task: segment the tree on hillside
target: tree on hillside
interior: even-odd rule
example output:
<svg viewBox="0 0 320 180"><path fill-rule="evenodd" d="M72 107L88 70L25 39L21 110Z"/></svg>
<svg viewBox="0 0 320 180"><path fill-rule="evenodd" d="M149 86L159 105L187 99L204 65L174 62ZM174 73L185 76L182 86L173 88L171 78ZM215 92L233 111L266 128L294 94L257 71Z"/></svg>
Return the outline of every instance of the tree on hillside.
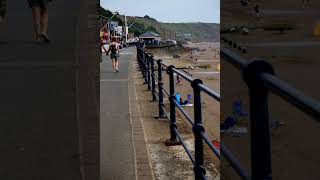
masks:
<svg viewBox="0 0 320 180"><path fill-rule="evenodd" d="M109 18L113 16L113 13L111 11L107 10L100 6L100 15L101 15L105 17ZM124 24L124 23L119 17L115 16L116 17L113 17L112 21L114 21L118 22L119 27L120 26L123 26Z"/></svg>
<svg viewBox="0 0 320 180"><path fill-rule="evenodd" d="M139 36L144 33L145 26L143 25L145 24L138 23L134 23L130 29L128 30L136 36Z"/></svg>
<svg viewBox="0 0 320 180"><path fill-rule="evenodd" d="M151 31L156 33L159 34L159 33L155 27L153 26L149 26L145 29L145 33L147 31Z"/></svg>
<svg viewBox="0 0 320 180"><path fill-rule="evenodd" d="M147 15L145 15L144 18L148 20L154 21L158 21L157 20Z"/></svg>

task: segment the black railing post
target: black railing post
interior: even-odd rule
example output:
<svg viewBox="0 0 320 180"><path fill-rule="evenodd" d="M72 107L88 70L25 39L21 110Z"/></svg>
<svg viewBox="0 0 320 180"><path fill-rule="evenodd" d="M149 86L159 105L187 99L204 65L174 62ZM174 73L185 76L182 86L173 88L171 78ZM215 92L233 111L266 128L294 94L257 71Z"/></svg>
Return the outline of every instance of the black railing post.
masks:
<svg viewBox="0 0 320 180"><path fill-rule="evenodd" d="M156 92L155 77L155 70L154 59L153 55L150 56L151 68L151 81L152 97L152 101L156 101Z"/></svg>
<svg viewBox="0 0 320 180"><path fill-rule="evenodd" d="M137 57L139 68L141 71L142 72L143 72L141 66L141 49L137 46L136 45L137 51Z"/></svg>
<svg viewBox="0 0 320 180"><path fill-rule="evenodd" d="M147 81L148 79L147 83L149 84L147 84L149 92L151 89L151 80L150 65L150 54L146 54L147 58L146 59L147 63L146 61L147 65Z"/></svg>
<svg viewBox="0 0 320 180"><path fill-rule="evenodd" d="M147 59L146 54L144 50L142 50L142 56L143 60L142 58L143 65L143 69L144 79L144 84L148 83L147 82L147 70L146 57Z"/></svg>
<svg viewBox="0 0 320 180"><path fill-rule="evenodd" d="M251 164L252 180L270 180L272 179L270 144L269 121L268 98L268 88L264 86L259 76L263 73L267 73L274 74L274 70L270 64L264 61L258 60L248 63L248 66L244 69L243 73L244 79L247 84L249 88L250 100L250 108L251 142Z"/></svg>
<svg viewBox="0 0 320 180"><path fill-rule="evenodd" d="M176 120L176 112L175 105L174 101L176 97L175 96L175 89L174 84L175 86L174 79L174 75L173 68L176 68L172 65L171 64L168 68L169 78L170 98L169 96L170 104L170 139L166 141L166 144L169 145L175 145L180 144L178 140L177 141L177 136L175 130L177 129Z"/></svg>
<svg viewBox="0 0 320 180"><path fill-rule="evenodd" d="M203 151L203 140L201 135L202 134L200 133L205 131L202 123L202 118L201 91L199 87L199 84L203 84L203 83L200 79L196 79L192 82L192 86L194 94L194 122L193 131L195 140L195 168L194 166L195 178L196 180L200 180L205 179L205 175L206 173L205 169L203 165L204 162L203 157L204 152Z"/></svg>
<svg viewBox="0 0 320 180"><path fill-rule="evenodd" d="M138 46L136 46L137 56L136 57L138 61L139 67L140 65L140 60L139 56L140 50Z"/></svg>
<svg viewBox="0 0 320 180"><path fill-rule="evenodd" d="M159 95L158 93L159 100L158 104L159 108L159 118L163 118L165 117L164 115L163 106L164 108L163 97L163 89L162 74L162 60L157 60L158 68L158 83Z"/></svg>

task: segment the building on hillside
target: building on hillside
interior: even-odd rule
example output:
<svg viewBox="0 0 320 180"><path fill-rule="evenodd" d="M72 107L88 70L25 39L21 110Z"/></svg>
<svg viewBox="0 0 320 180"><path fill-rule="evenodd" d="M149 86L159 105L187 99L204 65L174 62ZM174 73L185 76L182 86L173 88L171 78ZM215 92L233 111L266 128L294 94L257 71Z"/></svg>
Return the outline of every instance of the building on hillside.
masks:
<svg viewBox="0 0 320 180"><path fill-rule="evenodd" d="M149 31L147 32L146 32L143 34L139 36L139 39L147 44L159 44L161 40L161 36L159 34Z"/></svg>
<svg viewBox="0 0 320 180"><path fill-rule="evenodd" d="M114 31L117 26L118 28L118 22L116 21L110 21L109 28L110 26L110 31Z"/></svg>

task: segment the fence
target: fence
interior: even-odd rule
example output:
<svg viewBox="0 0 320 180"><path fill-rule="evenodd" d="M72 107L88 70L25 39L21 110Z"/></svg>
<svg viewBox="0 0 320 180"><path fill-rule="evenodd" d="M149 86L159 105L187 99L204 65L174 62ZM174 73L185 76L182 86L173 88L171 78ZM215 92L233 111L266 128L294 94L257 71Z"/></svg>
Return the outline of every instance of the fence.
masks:
<svg viewBox="0 0 320 180"><path fill-rule="evenodd" d="M173 144L180 142L185 149L194 166L195 176L196 179L206 179L205 174L205 170L203 167L203 140L207 143L216 156L220 158L220 154L219 150L215 148L206 135L202 125L201 108L201 99L200 92L202 91L206 93L216 100L220 102L220 95L203 85L201 80L192 78L185 73L176 69L174 66L170 66L163 64L161 60L157 60L158 76L155 75L155 60L152 55L137 47L137 59L144 78L144 80L152 94L153 100L158 101L159 111L159 117L166 117L170 122L170 139ZM221 47L221 58L231 64L243 73L243 79L249 88L250 106L251 152L251 175L246 171L240 163L223 142L221 142L221 152L226 159L241 178L247 180L272 180L271 157L270 146L268 96L269 92L273 93L307 114L317 121L320 121L320 103L317 101L305 95L285 82L277 78L274 74L273 67L265 61L257 60L249 62L238 55L229 49ZM177 101L174 95L174 72L192 84L194 95L194 121L183 109ZM177 107L192 125L195 139L195 159L192 154L183 141L177 129L175 113L175 107ZM166 90L163 86L162 77L162 69L165 67L169 75L170 85L170 91ZM163 92L169 96L170 104L170 114L165 110L163 102ZM247 53L246 49L240 47L235 43L224 38L222 40L228 43L230 47L237 49L243 53ZM156 90L156 80L158 83L158 93Z"/></svg>
<svg viewBox="0 0 320 180"><path fill-rule="evenodd" d="M202 117L201 92L206 93L214 99L220 102L220 95L204 85L200 79L194 79L192 78L184 72L177 69L173 66L164 64L161 60L157 60L157 71L155 68L155 60L151 54L144 52L144 50L137 47L137 57L140 68L144 78L144 83L147 84L148 88L152 93L153 101L158 101L159 115L160 118L167 118L170 122L170 138L165 144L172 145L181 144L185 150L194 166L195 179L206 179L206 171L204 167L204 157L203 141L207 144L216 156L220 159L220 150L215 147L206 134L202 122ZM191 117L182 107L175 96L175 92L174 73L180 76L190 83L193 89L194 101L194 118ZM178 108L193 128L195 148L195 157L192 153L185 143L181 135L178 130L176 122L176 107ZM162 80L162 69L166 69L169 76L169 90L165 89ZM170 105L170 113L167 112L165 108L163 99L164 97L164 93L169 97ZM158 93L156 89L156 81L158 84Z"/></svg>
<svg viewBox="0 0 320 180"><path fill-rule="evenodd" d="M261 60L247 61L249 60L244 59L229 49L233 48L238 50L243 53L247 52L246 48L241 47L236 43L223 37L222 36L222 41L226 43L229 48L223 47L221 49L221 58L231 64L243 73L243 81L245 81L249 89L250 112L251 146L251 177L241 168L242 166L237 162L231 162L236 159L232 157L227 158L231 163L231 164L237 172L243 179L264 180L272 179L271 157L270 148L269 122L268 97L268 93L270 92L278 96L318 121L320 120L320 102L305 95L285 82L276 77L272 66L268 62ZM228 150L221 146L221 151L224 156L227 154L231 155L231 152L226 153Z"/></svg>

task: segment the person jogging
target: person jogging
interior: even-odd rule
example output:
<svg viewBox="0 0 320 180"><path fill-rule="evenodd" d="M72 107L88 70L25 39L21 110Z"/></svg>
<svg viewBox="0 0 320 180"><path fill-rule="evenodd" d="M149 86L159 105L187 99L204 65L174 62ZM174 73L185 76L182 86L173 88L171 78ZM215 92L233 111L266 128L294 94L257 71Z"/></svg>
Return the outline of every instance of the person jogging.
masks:
<svg viewBox="0 0 320 180"><path fill-rule="evenodd" d="M36 37L36 39L38 42L42 42L49 43L50 41L48 37L48 4L53 0L28 0L29 6L32 10L33 19L34 23L34 29Z"/></svg>
<svg viewBox="0 0 320 180"><path fill-rule="evenodd" d="M119 64L118 61L120 51L119 48L119 43L117 41L116 37L112 37L112 41L109 46L107 53L107 56L110 52L110 57L112 61L112 65L114 73L115 72L119 72L118 65Z"/></svg>

